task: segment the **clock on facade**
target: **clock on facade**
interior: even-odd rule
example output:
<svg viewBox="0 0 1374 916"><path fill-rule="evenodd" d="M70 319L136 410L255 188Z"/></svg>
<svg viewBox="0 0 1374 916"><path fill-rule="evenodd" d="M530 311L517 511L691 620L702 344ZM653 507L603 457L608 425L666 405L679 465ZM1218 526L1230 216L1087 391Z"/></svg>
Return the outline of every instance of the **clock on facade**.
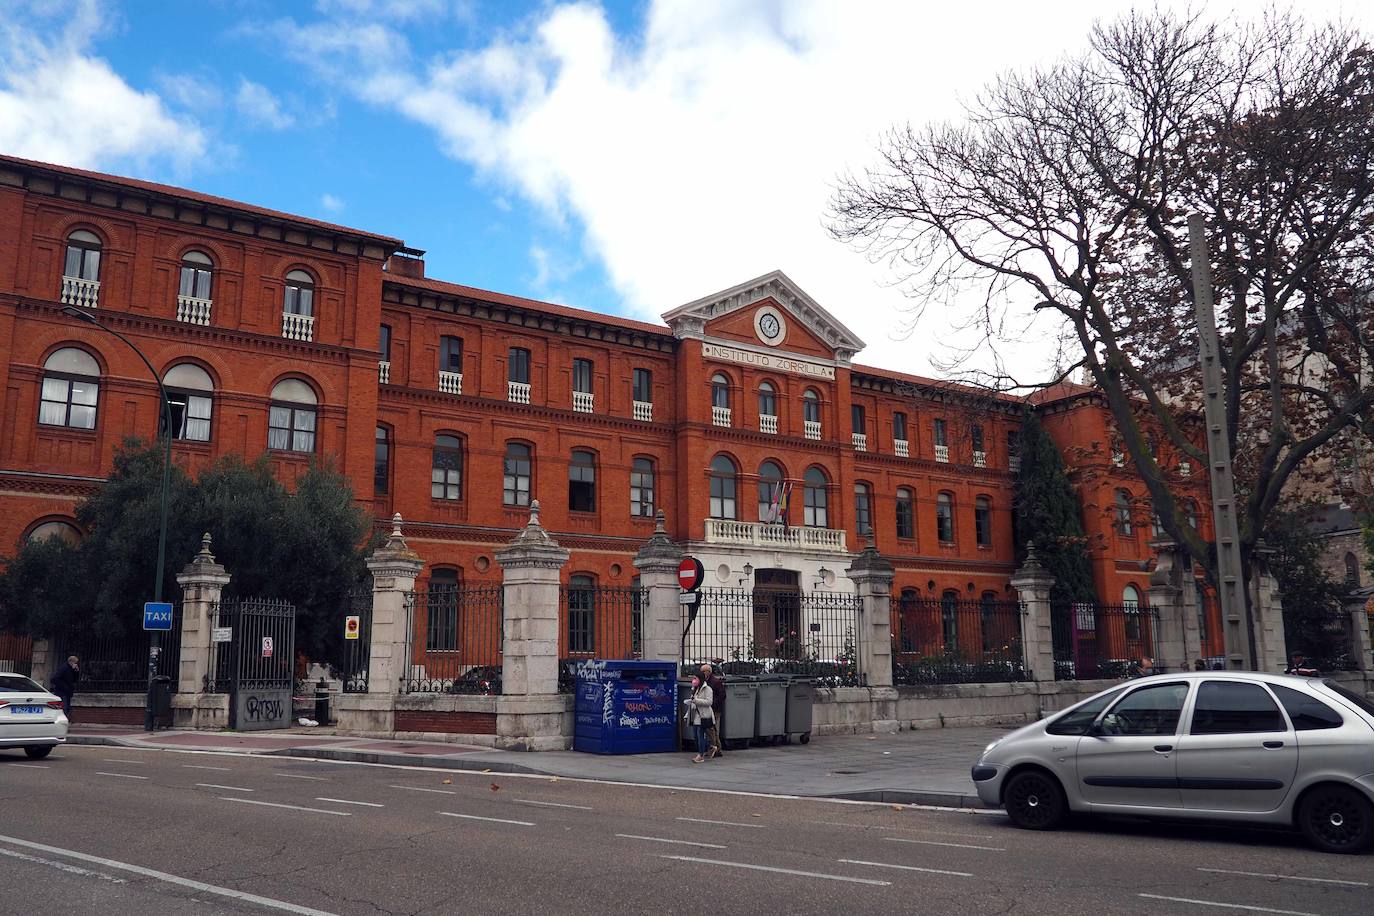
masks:
<svg viewBox="0 0 1374 916"><path fill-rule="evenodd" d="M786 327L782 316L775 307L765 306L755 313L755 327L756 333L760 340L769 345L775 346L781 343L786 333Z"/></svg>

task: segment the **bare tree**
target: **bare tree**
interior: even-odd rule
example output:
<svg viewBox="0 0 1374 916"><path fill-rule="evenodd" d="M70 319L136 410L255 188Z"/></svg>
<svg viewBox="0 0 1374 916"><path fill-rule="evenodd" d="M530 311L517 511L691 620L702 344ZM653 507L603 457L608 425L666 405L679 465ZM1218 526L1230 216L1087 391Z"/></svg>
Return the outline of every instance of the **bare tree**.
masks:
<svg viewBox="0 0 1374 916"><path fill-rule="evenodd" d="M1214 548L1193 527L1148 439L1155 430L1172 443L1171 453L1206 468L1199 430L1201 393L1186 222L1189 212L1203 213L1208 223L1223 372L1247 578L1255 546L1288 481L1341 432L1371 433L1374 350L1369 294L1374 238L1374 58L1365 37L1338 25L1310 26L1290 16L1271 14L1253 25L1221 26L1157 11L1094 26L1086 53L1051 67L1002 77L986 88L960 123L894 129L880 142L878 165L838 183L830 226L834 236L897 268L917 301L936 301L971 285L985 294L970 317L991 341L1003 332L1010 296L1030 294L1037 312L1060 320L1079 360L1105 395L1126 452L1139 468L1163 527L1216 577ZM1008 389L1018 384L1003 375L993 381Z"/></svg>

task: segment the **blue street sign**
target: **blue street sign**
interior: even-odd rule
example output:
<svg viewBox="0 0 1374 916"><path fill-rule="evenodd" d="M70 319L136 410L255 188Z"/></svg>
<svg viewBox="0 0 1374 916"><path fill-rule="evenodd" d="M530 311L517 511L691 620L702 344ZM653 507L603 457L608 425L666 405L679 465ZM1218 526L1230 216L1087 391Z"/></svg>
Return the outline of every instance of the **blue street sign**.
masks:
<svg viewBox="0 0 1374 916"><path fill-rule="evenodd" d="M173 605L169 603L147 602L144 606L143 630L150 630L171 631L173 618Z"/></svg>

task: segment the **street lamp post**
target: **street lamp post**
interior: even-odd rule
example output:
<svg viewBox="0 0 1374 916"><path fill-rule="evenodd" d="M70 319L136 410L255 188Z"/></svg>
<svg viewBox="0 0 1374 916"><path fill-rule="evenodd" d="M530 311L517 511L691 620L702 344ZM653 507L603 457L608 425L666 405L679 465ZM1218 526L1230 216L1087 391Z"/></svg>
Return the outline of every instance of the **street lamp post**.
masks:
<svg viewBox="0 0 1374 916"><path fill-rule="evenodd" d="M164 456L160 498L160 520L153 602L162 602L168 520L172 429L171 407L161 377L142 351L124 335L102 323L89 312L75 306L65 306L62 313L99 328L113 335L130 347L142 361L152 375L157 386L162 407L160 417L165 421ZM154 727L153 683L157 673L159 657L162 647L158 631L150 631L149 639L148 689L145 704L145 731L152 731Z"/></svg>

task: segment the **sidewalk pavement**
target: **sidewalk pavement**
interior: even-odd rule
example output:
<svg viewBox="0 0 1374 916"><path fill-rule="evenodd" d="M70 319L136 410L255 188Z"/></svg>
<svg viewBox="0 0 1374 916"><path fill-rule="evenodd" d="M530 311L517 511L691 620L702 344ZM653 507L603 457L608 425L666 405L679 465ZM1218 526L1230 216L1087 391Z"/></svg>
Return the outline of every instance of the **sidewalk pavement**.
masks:
<svg viewBox="0 0 1374 916"><path fill-rule="evenodd" d="M807 745L793 744L729 751L720 759L694 765L691 752L609 756L567 751L528 753L436 741L383 740L334 734L306 728L252 733L167 730L149 733L125 727L74 725L67 743L165 750L239 753L501 773L532 774L660 786L975 808L980 804L970 776L970 767L986 744L1007 732L1005 728L958 728L908 731L895 734L815 737Z"/></svg>

